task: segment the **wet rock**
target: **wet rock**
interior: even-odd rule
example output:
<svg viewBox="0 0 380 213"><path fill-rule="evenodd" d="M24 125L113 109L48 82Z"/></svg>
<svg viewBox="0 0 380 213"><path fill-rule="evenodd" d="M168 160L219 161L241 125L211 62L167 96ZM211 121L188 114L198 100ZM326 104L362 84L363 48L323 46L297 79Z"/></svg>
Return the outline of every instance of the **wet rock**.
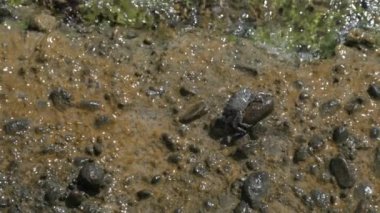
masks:
<svg viewBox="0 0 380 213"><path fill-rule="evenodd" d="M175 164L177 164L182 160L182 156L180 154L176 153L174 154L169 155L168 160L168 162Z"/></svg>
<svg viewBox="0 0 380 213"><path fill-rule="evenodd" d="M78 167L81 166L83 166L88 163L91 162L91 161L92 160L87 157L75 157L73 161L73 164Z"/></svg>
<svg viewBox="0 0 380 213"><path fill-rule="evenodd" d="M62 195L62 190L58 187L52 187L46 191L44 196L44 200L51 206L55 205L61 197Z"/></svg>
<svg viewBox="0 0 380 213"><path fill-rule="evenodd" d="M178 149L178 145L174 138L169 135L170 134L164 133L161 136L161 140L167 148L171 151L176 151Z"/></svg>
<svg viewBox="0 0 380 213"><path fill-rule="evenodd" d="M146 91L146 95L150 97L154 97L161 96L165 93L165 91L164 87L160 86L161 87L149 87Z"/></svg>
<svg viewBox="0 0 380 213"><path fill-rule="evenodd" d="M70 208L76 208L80 206L81 204L85 199L85 194L83 192L76 190L70 192L65 201L66 206Z"/></svg>
<svg viewBox="0 0 380 213"><path fill-rule="evenodd" d="M324 140L320 137L316 135L314 135L310 140L308 144L308 145L311 149L313 151L317 151L321 150L324 146L325 144Z"/></svg>
<svg viewBox="0 0 380 213"><path fill-rule="evenodd" d="M206 210L209 211L214 208L215 208L216 204L209 200L208 200L204 202L203 205Z"/></svg>
<svg viewBox="0 0 380 213"><path fill-rule="evenodd" d="M257 172L250 175L249 175L247 179L244 182L242 190L242 199L247 202L250 206L251 208L256 209L261 209L263 206L262 200L264 199L267 194L269 190L270 185L270 181L269 174L266 172Z"/></svg>
<svg viewBox="0 0 380 213"><path fill-rule="evenodd" d="M104 171L101 167L94 163L89 163L82 167L80 171L77 179L80 189L91 195L93 195L99 193L101 188L105 185L104 179L105 175Z"/></svg>
<svg viewBox="0 0 380 213"><path fill-rule="evenodd" d="M380 137L380 128L378 127L373 127L370 129L370 133L369 134L370 138L375 139L379 139Z"/></svg>
<svg viewBox="0 0 380 213"><path fill-rule="evenodd" d="M340 126L335 128L334 128L332 137L333 141L339 144L344 142L348 139L349 135L349 133L346 127L342 126Z"/></svg>
<svg viewBox="0 0 380 213"><path fill-rule="evenodd" d="M198 146L194 144L190 144L188 148L191 153L197 154L201 152L201 150Z"/></svg>
<svg viewBox="0 0 380 213"><path fill-rule="evenodd" d="M348 114L350 115L355 113L359 111L359 110L363 108L365 102L364 98L360 97L355 97L351 99L346 103L346 104L344 108L347 113Z"/></svg>
<svg viewBox="0 0 380 213"><path fill-rule="evenodd" d="M93 100L83 100L78 104L78 108L85 110L92 111L96 111L101 109L102 107L101 103L97 101Z"/></svg>
<svg viewBox="0 0 380 213"><path fill-rule="evenodd" d="M354 191L354 195L357 200L366 200L370 199L374 192L374 188L368 183L361 183L356 186Z"/></svg>
<svg viewBox="0 0 380 213"><path fill-rule="evenodd" d="M341 157L336 157L330 160L330 171L331 173L335 178L340 188L344 189L353 187L355 183L355 179L353 170L350 167L345 159Z"/></svg>
<svg viewBox="0 0 380 213"><path fill-rule="evenodd" d="M195 96L197 93L194 89L183 86L182 85L179 91L181 96L186 97Z"/></svg>
<svg viewBox="0 0 380 213"><path fill-rule="evenodd" d="M208 107L206 103L202 101L200 102L195 104L189 107L184 114L180 116L179 121L182 123L186 124L198 119L207 114L208 110Z"/></svg>
<svg viewBox="0 0 380 213"><path fill-rule="evenodd" d="M150 198L153 194L153 193L147 190L140 190L142 191L138 191L136 195L137 195L138 200L144 200Z"/></svg>
<svg viewBox="0 0 380 213"><path fill-rule="evenodd" d="M234 210L234 213L251 213L253 212L248 203L247 203L243 201L241 201L236 207Z"/></svg>
<svg viewBox="0 0 380 213"><path fill-rule="evenodd" d="M302 91L299 95L299 100L304 101L310 98L312 96L306 91Z"/></svg>
<svg viewBox="0 0 380 213"><path fill-rule="evenodd" d="M309 152L309 148L306 146L302 146L296 150L293 158L294 162L296 163L304 161L310 156Z"/></svg>
<svg viewBox="0 0 380 213"><path fill-rule="evenodd" d="M193 173L196 175L203 177L205 177L206 176L208 171L204 164L200 163L198 163L193 169Z"/></svg>
<svg viewBox="0 0 380 213"><path fill-rule="evenodd" d="M102 154L103 150L103 146L102 144L97 142L97 144L96 142L93 146L93 149L95 156L98 156Z"/></svg>
<svg viewBox="0 0 380 213"><path fill-rule="evenodd" d="M368 95L373 99L376 100L380 100L380 85L376 84L373 84L369 85L369 86L367 90Z"/></svg>
<svg viewBox="0 0 380 213"><path fill-rule="evenodd" d="M101 128L112 123L113 122L112 118L107 115L98 115L95 119L94 124L96 128Z"/></svg>
<svg viewBox="0 0 380 213"><path fill-rule="evenodd" d="M321 191L316 189L317 190L312 190L310 194L311 197L314 202L314 203L317 207L325 209L329 207L330 205L330 195Z"/></svg>
<svg viewBox="0 0 380 213"><path fill-rule="evenodd" d="M55 107L59 110L64 110L72 106L72 95L68 92L62 88L57 88L53 90L52 90L49 95L49 98L52 102L54 106Z"/></svg>
<svg viewBox="0 0 380 213"><path fill-rule="evenodd" d="M3 129L6 134L12 135L20 133L25 131L29 129L30 125L30 121L29 120L24 118L19 118L21 119L16 119L9 121L4 124Z"/></svg>
<svg viewBox="0 0 380 213"><path fill-rule="evenodd" d="M234 159L236 160L240 160L247 159L254 153L256 149L258 147L254 145L256 144L250 143L246 143L241 145L236 149L236 150L233 156Z"/></svg>
<svg viewBox="0 0 380 213"><path fill-rule="evenodd" d="M158 184L161 180L161 176L159 175L157 175L153 177L150 182L152 184Z"/></svg>
<svg viewBox="0 0 380 213"><path fill-rule="evenodd" d="M340 103L339 101L335 99L332 99L322 104L321 105L319 111L320 109L320 114L324 116L331 115L335 114L341 107Z"/></svg>
<svg viewBox="0 0 380 213"><path fill-rule="evenodd" d="M38 14L33 17L30 23L29 29L36 30L42 32L49 32L53 30L57 25L57 21L55 17L47 14Z"/></svg>

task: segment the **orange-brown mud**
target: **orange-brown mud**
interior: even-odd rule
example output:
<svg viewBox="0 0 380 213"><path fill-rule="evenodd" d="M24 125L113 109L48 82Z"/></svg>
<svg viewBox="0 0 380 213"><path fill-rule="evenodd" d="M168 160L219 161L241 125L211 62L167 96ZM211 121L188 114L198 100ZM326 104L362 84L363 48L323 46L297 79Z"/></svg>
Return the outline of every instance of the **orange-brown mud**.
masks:
<svg viewBox="0 0 380 213"><path fill-rule="evenodd" d="M251 172L264 171L270 175L270 188L263 201L266 212L345 212L356 209L362 199L375 211L379 211L380 176L376 176L375 154L380 139L370 139L369 134L371 128L379 125L380 102L368 96L367 89L371 83L380 83L380 55L375 51L365 51L343 46L337 47L337 55L333 58L308 64L295 64L268 54L245 39L230 41L222 35L199 31L151 33L135 31L137 38L127 38L132 31L124 28L106 28L107 32L92 32L79 34L66 29L44 33L33 31L22 31L12 27L0 26L0 117L3 126L10 120L24 118L30 121L29 129L13 136L0 129L1 209L17 208L24 212L163 212L232 212L241 200L241 183ZM231 94L244 87L271 93L275 100L275 111L253 128L251 136L240 139L232 146L225 146L209 136L212 121L222 113L223 107ZM96 161L106 172L106 184L96 196L86 196L78 208L68 208L65 198L75 184L81 164L76 166L74 162L80 158ZM355 185L347 189L341 189L329 169L330 160L340 154L347 160L355 174ZM312 152L304 161L294 162L295 150L306 145L315 134L323 139L324 147ZM72 95L72 104L64 110L55 107L48 95L56 88L61 88ZM192 107L202 101L207 107L207 114L188 124L181 124L178 119ZM342 125L348 129L353 145L343 149L332 140L333 128ZM51 204L46 202L47 189L43 185L50 181L62 187L63 195ZM320 190L329 196L328 206L321 206L309 196L312 190ZM79 103L84 100L94 100L101 104L100 109L94 111L81 108ZM348 113L347 103L360 97L354 113ZM103 150L98 156L91 152L91 146L99 142ZM172 139L169 145L161 139L164 133ZM235 152L239 148L248 152L241 158ZM361 192L363 183L369 185L364 196ZM103 124L94 122L101 116L107 119ZM324 103L335 100L332 107ZM146 197L137 195L144 189Z"/></svg>

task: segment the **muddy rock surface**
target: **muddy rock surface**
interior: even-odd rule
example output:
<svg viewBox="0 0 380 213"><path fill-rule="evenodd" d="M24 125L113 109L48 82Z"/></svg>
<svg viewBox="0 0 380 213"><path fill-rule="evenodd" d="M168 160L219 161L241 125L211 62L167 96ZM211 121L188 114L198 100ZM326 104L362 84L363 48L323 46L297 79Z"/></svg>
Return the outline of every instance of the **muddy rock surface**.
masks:
<svg viewBox="0 0 380 213"><path fill-rule="evenodd" d="M170 28L153 31L104 26L87 26L80 30L60 23L51 15L40 17L46 21L31 29L21 29L6 20L0 27L0 168L0 212L275 212L344 212L349 209L359 212L379 212L380 168L379 122L380 114L380 55L377 49L359 49L349 45L337 46L335 57L305 64L283 60L254 45L249 39L229 40L225 35L194 28L176 31ZM218 118L222 125L217 138L210 135ZM240 91L251 91L236 98Z"/></svg>

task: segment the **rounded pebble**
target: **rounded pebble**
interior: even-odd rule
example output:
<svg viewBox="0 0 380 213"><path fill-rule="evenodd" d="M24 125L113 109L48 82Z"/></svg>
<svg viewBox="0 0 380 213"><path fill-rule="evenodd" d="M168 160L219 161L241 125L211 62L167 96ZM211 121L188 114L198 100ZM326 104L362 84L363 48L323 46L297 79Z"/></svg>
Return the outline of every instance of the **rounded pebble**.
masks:
<svg viewBox="0 0 380 213"><path fill-rule="evenodd" d="M255 172L257 173L252 173L244 182L242 190L242 198L249 204L251 208L255 209L259 209L262 208L262 200L267 194L269 190L270 184L269 174L266 172Z"/></svg>
<svg viewBox="0 0 380 213"><path fill-rule="evenodd" d="M24 131L28 130L30 125L30 121L28 119L22 118L20 119L16 119L9 121L4 124L3 129L6 134L11 134L9 135L17 134Z"/></svg>
<svg viewBox="0 0 380 213"><path fill-rule="evenodd" d="M334 175L335 178L340 188L344 189L353 187L355 183L355 180L354 175L352 170L345 159L341 157L337 157L330 160L330 171L332 175Z"/></svg>
<svg viewBox="0 0 380 213"><path fill-rule="evenodd" d="M105 173L103 169L101 167L94 163L88 163L84 166L83 166L79 173L78 180L78 185L86 192L90 194L95 194L99 193L100 189L104 184L104 179Z"/></svg>
<svg viewBox="0 0 380 213"><path fill-rule="evenodd" d="M380 86L376 84L372 84L368 87L367 91L370 97L375 100L380 100Z"/></svg>
<svg viewBox="0 0 380 213"><path fill-rule="evenodd" d="M343 126L338 126L340 127L336 127L333 131L333 134L332 138L334 142L339 143L341 143L347 140L349 135L347 128Z"/></svg>

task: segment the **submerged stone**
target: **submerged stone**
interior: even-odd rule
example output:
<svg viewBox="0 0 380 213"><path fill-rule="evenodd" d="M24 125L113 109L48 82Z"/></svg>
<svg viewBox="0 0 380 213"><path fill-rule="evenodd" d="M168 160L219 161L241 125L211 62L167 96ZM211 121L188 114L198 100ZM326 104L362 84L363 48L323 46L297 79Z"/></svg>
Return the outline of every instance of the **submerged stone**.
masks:
<svg viewBox="0 0 380 213"><path fill-rule="evenodd" d="M16 119L9 121L4 124L3 129L6 134L15 134L28 130L30 126L30 122L28 119L22 118L20 119Z"/></svg>
<svg viewBox="0 0 380 213"><path fill-rule="evenodd" d="M345 159L341 157L337 157L330 160L330 171L332 175L334 175L335 178L340 188L344 189L353 187L355 183L355 180L354 173L351 167L350 167Z"/></svg>
<svg viewBox="0 0 380 213"><path fill-rule="evenodd" d="M242 190L242 196L243 200L247 202L250 206L250 207L254 209L258 209L262 208L263 204L263 200L268 193L270 186L270 181L269 174L266 172L256 172L248 176L248 177L244 182Z"/></svg>

